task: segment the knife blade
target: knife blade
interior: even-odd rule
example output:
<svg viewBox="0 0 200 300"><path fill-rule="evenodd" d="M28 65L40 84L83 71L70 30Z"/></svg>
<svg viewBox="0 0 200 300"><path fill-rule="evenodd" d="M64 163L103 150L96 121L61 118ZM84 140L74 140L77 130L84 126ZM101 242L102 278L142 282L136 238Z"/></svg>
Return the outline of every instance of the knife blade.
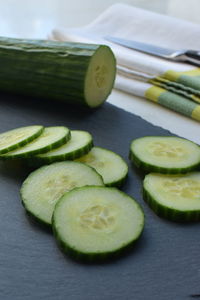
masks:
<svg viewBox="0 0 200 300"><path fill-rule="evenodd" d="M194 50L188 50L182 49L178 50L166 48L154 45L141 42L132 40L124 39L119 37L109 36L108 36L103 37L107 40L125 47L128 48L142 52L148 54L164 58L170 60L181 62L187 62L200 66L200 51Z"/></svg>

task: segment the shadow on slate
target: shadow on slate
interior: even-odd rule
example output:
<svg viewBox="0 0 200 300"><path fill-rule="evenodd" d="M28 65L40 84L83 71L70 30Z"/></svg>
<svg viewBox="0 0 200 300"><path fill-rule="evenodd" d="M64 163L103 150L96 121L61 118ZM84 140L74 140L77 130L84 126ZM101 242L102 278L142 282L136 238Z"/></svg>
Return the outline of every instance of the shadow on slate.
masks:
<svg viewBox="0 0 200 300"><path fill-rule="evenodd" d="M93 136L95 145L107 148L120 154L129 164L129 176L122 189L136 199L144 209L146 217L145 229L141 239L133 251L119 258L104 264L88 264L79 263L64 255L58 248L51 234L32 222L25 213L20 200L19 190L22 182L30 171L17 164L7 166L3 163L0 164L0 224L1 228L0 237L0 299L7 300L30 300L34 299L49 300L132 300L180 300L189 299L200 293L200 268L199 264L200 234L200 226L196 224L177 224L160 219L151 211L143 201L141 193L142 179L142 174L130 165L128 158L129 147L132 139L148 135L163 135L170 136L169 132L154 126L135 116L106 103L101 108L91 111L57 102L0 94L0 132L13 128L35 124L41 124L45 126L65 125L72 129L88 130Z"/></svg>

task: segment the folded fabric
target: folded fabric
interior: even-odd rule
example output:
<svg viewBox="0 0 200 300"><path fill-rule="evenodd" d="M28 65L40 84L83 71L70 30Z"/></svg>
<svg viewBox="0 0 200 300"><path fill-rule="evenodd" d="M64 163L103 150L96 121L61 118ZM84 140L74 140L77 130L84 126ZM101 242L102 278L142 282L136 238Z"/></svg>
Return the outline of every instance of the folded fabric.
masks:
<svg viewBox="0 0 200 300"><path fill-rule="evenodd" d="M158 103L175 111L181 113L194 119L200 121L200 69L190 64L170 61L126 48L107 41L105 37L109 35L135 40L173 49L187 49L200 50L200 26L186 21L180 20L123 4L115 4L102 13L97 19L88 25L81 28L72 28L68 29L62 28L54 29L51 34L50 38L55 40L105 44L109 45L115 53L117 60L117 76L115 84L115 88L147 99Z"/></svg>

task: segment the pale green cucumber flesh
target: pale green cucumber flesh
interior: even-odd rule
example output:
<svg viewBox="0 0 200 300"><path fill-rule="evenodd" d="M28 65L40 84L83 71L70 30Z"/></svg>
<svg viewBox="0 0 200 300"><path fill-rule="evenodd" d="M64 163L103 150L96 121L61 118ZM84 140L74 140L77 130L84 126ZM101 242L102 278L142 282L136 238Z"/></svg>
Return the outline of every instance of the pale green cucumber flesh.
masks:
<svg viewBox="0 0 200 300"><path fill-rule="evenodd" d="M119 253L134 243L140 236L143 230L144 224L144 215L142 210L138 203L133 198L113 187L97 187L92 186L88 187L77 188L64 195L57 203L53 215L52 221L54 234L64 251L76 257L88 260L105 259Z"/></svg>
<svg viewBox="0 0 200 300"><path fill-rule="evenodd" d="M162 217L175 221L196 221L200 220L200 172L190 172L192 173L177 175L171 175L152 173L146 175L143 186L144 192L144 198L145 200L156 214Z"/></svg>
<svg viewBox="0 0 200 300"><path fill-rule="evenodd" d="M60 147L50 151L43 154L37 155L31 159L31 161L40 164L47 164L58 161L71 160L72 160L85 154L89 152L93 145L93 142L91 134L85 131L77 130L71 130L71 137L69 141L65 144Z"/></svg>
<svg viewBox="0 0 200 300"><path fill-rule="evenodd" d="M25 146L13 151L7 153L1 156L2 159L11 159L24 158L29 157L38 153L43 153L55 148L56 148L65 143L69 140L70 136L70 131L67 127L61 126L57 126L53 127L46 127L43 131L41 135L36 139L26 145Z"/></svg>
<svg viewBox="0 0 200 300"><path fill-rule="evenodd" d="M87 71L84 84L85 85L84 92L85 98L88 106L93 107L97 107L105 101L111 92L114 84L116 69L116 63L115 58L110 48L106 46L101 46L92 57L89 65Z"/></svg>
<svg viewBox="0 0 200 300"><path fill-rule="evenodd" d="M22 127L14 129L1 133L0 134L0 154L3 154L16 149L27 144L28 143L39 137L44 129L44 127L39 125L34 125L30 126Z"/></svg>
<svg viewBox="0 0 200 300"><path fill-rule="evenodd" d="M103 103L111 92L114 82L116 71L116 61L113 53L109 47L104 45L99 45L78 43L50 41L4 38L0 38L0 63L1 67L0 80L0 90L43 98L48 98L63 101L69 103L85 105L91 107L96 107Z"/></svg>
<svg viewBox="0 0 200 300"><path fill-rule="evenodd" d="M101 176L92 168L81 163L70 161L64 162L59 162L42 167L31 173L24 182L21 189L21 195L23 204L28 212L32 215L39 221L44 223L51 226L51 221L52 215L55 205L58 200L63 194L76 187L87 185L104 185Z"/></svg>
<svg viewBox="0 0 200 300"><path fill-rule="evenodd" d="M90 152L82 157L79 158L75 161L79 161L88 165L96 169L96 170L103 178L105 185L110 186L119 186L123 183L127 176L128 171L128 167L126 163L121 156L107 149L99 147L93 147Z"/></svg>
<svg viewBox="0 0 200 300"><path fill-rule="evenodd" d="M133 163L138 167L146 171L151 172L155 172L173 174L185 173L193 170L197 169L200 164L200 149L198 145L188 140L181 138L177 137L155 136L147 136L132 141L130 149L130 158Z"/></svg>

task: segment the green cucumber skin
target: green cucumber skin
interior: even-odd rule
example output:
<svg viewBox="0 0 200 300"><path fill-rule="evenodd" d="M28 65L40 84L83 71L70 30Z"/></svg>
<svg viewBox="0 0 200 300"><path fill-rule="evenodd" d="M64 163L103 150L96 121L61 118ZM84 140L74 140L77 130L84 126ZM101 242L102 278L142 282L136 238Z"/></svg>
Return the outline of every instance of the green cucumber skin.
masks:
<svg viewBox="0 0 200 300"><path fill-rule="evenodd" d="M143 171L147 173L152 172L166 174L184 174L195 170L199 168L200 164L200 162L189 167L181 168L167 168L155 166L145 162L137 158L137 156L130 150L129 154L129 158L134 165L138 168L143 170Z"/></svg>
<svg viewBox="0 0 200 300"><path fill-rule="evenodd" d="M23 140L20 142L7 148L3 150L0 150L0 155L3 154L4 154L17 149L23 146L24 146L35 139L41 135L44 129L43 125L42 127L41 125L41 129L36 133L27 139ZM1 160L1 156L0 158Z"/></svg>
<svg viewBox="0 0 200 300"><path fill-rule="evenodd" d="M110 150L106 149L108 151L112 152L120 158L126 166L127 168L126 173L124 173L124 176L119 179L115 181L109 182L111 183L106 183L105 186L110 187L116 187L118 188L122 186L125 182L128 176L128 166L125 160L118 154ZM103 149L105 148L99 147L95 147L101 149L105 150Z"/></svg>
<svg viewBox="0 0 200 300"><path fill-rule="evenodd" d="M56 226L54 217L54 213L53 212L52 221L52 228L53 234L60 249L66 254L79 261L92 262L101 262L118 257L125 252L131 250L138 241L140 238L144 230L145 218L144 212L142 207L141 206L138 202L136 202L143 214L143 219L142 228L137 237L129 243L113 251L109 251L102 253L104 252L85 253L73 248L68 244L62 240L56 229ZM61 197L59 201L56 204L54 211L55 211L56 207L62 199L64 197ZM80 189L85 187L83 187L79 188L79 187L72 189L74 190L72 191ZM119 191L116 187L110 187L110 189L114 189ZM120 191L123 194L125 193L121 191Z"/></svg>
<svg viewBox="0 0 200 300"><path fill-rule="evenodd" d="M29 209L29 208L26 204L26 199L23 195L24 186L27 184L27 178L31 179L30 178L30 177L35 175L36 173L40 173L42 168L44 168L47 166L43 165L45 166L41 166L41 168L39 168L36 169L31 172L22 184L21 188L19 194L20 192L20 197L22 205L23 206L25 210L27 215L31 217L35 222L40 224L46 228L53 230L52 229L52 224L48 222L47 222L40 217ZM98 176L101 180L102 186L104 186L103 179L101 175L99 174L94 170L98 175ZM92 168L88 166L88 167L92 169ZM68 193L67 191L66 193Z"/></svg>
<svg viewBox="0 0 200 300"><path fill-rule="evenodd" d="M50 145L46 146L41 149L37 149L29 152L27 153L23 153L16 155L7 155L10 153L6 153L5 155L0 156L0 160L5 160L20 159L24 159L32 157L34 155L48 152L49 151L59 147L60 146L62 146L64 144L70 139L71 135L70 131L69 130L68 134L61 139L55 142Z"/></svg>
<svg viewBox="0 0 200 300"><path fill-rule="evenodd" d="M0 63L1 67L0 78L0 90L14 93L27 95L35 97L40 97L59 100L69 103L78 104L89 106L85 99L84 90L84 82L87 70L91 59L94 53L101 47L106 47L112 53L111 49L107 46L103 45L84 44L78 43L37 40L6 38L0 37Z"/></svg>
<svg viewBox="0 0 200 300"><path fill-rule="evenodd" d="M110 187L121 187L125 182L128 176L128 170L127 173L126 172L125 176L120 179L116 181L114 181L110 183L105 184L105 186Z"/></svg>
<svg viewBox="0 0 200 300"><path fill-rule="evenodd" d="M26 200L23 196L23 189L24 183L23 183L21 188L20 191L20 195L21 203L24 208L28 217L29 215L31 219L35 221L35 222L40 224L46 228L51 229L51 224L50 224L47 222L46 222L40 218L35 214L31 211L30 211L26 205ZM32 172L37 172L37 170L36 170ZM29 175L30 177L30 174Z"/></svg>
<svg viewBox="0 0 200 300"><path fill-rule="evenodd" d="M50 164L56 162L69 160L73 160L82 156L86 154L92 149L93 145L93 141L91 140L86 146L78 150L74 151L73 152L57 156L48 157L44 157L34 156L27 160L27 164L32 167L39 167L46 164Z"/></svg>
<svg viewBox="0 0 200 300"><path fill-rule="evenodd" d="M111 152L118 156L123 162L126 165L127 169L125 174L124 172L124 176L117 180L111 182L105 183L104 181L105 186L110 187L121 187L125 182L128 176L128 166L125 160L118 154L110 150L97 146L94 147L96 148L108 151L109 152ZM88 163L83 162L86 164Z"/></svg>
<svg viewBox="0 0 200 300"><path fill-rule="evenodd" d="M52 227L50 223L46 222L40 218L36 215L31 212L29 212L31 211L27 209L25 204L23 200L23 198L21 202L22 203L22 207L23 206L28 217L36 224L38 224L51 231L52 231ZM20 192L21 198L23 197L22 196Z"/></svg>
<svg viewBox="0 0 200 300"><path fill-rule="evenodd" d="M78 261L89 263L99 262L103 262L120 257L120 256L133 249L135 245L138 241L142 234L142 231L141 233L135 240L119 249L118 249L114 251L103 253L85 253L81 252L76 249L74 249L64 242L62 240L59 235L56 231L55 227L54 220L52 220L52 230L58 246L64 254L68 255L74 259Z"/></svg>
<svg viewBox="0 0 200 300"><path fill-rule="evenodd" d="M143 186L143 197L146 202L149 206L158 216L172 221L179 222L193 222L200 221L200 211L181 211L168 207L165 206L157 202L147 190Z"/></svg>

